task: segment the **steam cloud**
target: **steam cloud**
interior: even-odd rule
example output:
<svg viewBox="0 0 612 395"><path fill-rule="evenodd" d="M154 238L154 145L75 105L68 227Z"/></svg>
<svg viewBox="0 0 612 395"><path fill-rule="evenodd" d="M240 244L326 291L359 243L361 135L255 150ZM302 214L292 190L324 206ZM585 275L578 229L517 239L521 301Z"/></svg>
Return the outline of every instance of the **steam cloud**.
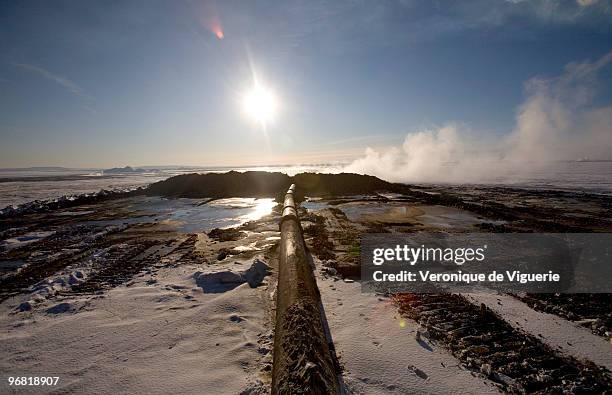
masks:
<svg viewBox="0 0 612 395"><path fill-rule="evenodd" d="M356 160L346 167L345 171L374 175L393 182L442 182L465 183L517 181L535 172L554 172L562 161L582 159L609 159L612 152L612 105L598 107L593 105L597 91L598 72L612 64L612 51L594 62L569 63L561 75L551 79L533 78L526 83L527 98L519 108L514 129L503 137L492 140L490 136L475 134L456 124L448 124L438 129L418 131L407 135L401 147L394 147L382 152L367 147L364 157Z"/></svg>

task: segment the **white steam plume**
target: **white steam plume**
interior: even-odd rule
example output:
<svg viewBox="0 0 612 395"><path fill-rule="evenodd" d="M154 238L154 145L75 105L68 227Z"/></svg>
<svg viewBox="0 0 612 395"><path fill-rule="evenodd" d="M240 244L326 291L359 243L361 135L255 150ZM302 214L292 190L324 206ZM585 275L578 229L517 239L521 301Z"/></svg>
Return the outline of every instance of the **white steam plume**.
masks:
<svg viewBox="0 0 612 395"><path fill-rule="evenodd" d="M597 90L597 73L612 63L612 51L595 62L570 63L566 66L563 74L552 79L533 78L526 83L527 99L519 108L515 128L508 134L494 141L485 135L478 136L455 124L450 123L440 128L409 133L401 146L382 151L367 148L364 157L356 160L346 167L345 171L374 175L387 180L397 182L435 182L472 183L498 181L519 181L532 172L555 171L555 166L561 161L581 159L612 159L612 105L594 108L593 103Z"/></svg>

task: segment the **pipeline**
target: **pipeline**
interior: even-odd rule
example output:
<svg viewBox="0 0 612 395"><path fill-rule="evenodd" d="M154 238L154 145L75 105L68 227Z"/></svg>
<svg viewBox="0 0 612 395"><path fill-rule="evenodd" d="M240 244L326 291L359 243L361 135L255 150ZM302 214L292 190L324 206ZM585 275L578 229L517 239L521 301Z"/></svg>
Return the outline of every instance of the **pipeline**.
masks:
<svg viewBox="0 0 612 395"><path fill-rule="evenodd" d="M274 348L274 356L272 376L272 394L340 394L335 366L326 336L322 317L320 293L317 287L310 259L306 249L296 205L294 200L295 184L292 184L285 196L280 225L281 234L278 278Z"/></svg>

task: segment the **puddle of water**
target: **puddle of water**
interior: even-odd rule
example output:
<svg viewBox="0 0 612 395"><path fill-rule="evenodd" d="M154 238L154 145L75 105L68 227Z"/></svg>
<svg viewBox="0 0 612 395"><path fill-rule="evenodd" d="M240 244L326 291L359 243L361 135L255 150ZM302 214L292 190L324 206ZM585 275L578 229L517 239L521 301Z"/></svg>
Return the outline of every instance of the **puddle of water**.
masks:
<svg viewBox="0 0 612 395"><path fill-rule="evenodd" d="M254 199L256 198L234 198L215 201L200 206L183 202L188 206L173 211L169 218L183 222L183 226L179 226L179 230L192 233L190 232L208 231L214 228L224 228L237 226L249 221L257 220L271 213L276 204L272 198Z"/></svg>
<svg viewBox="0 0 612 395"><path fill-rule="evenodd" d="M434 215L426 214L418 218L425 225L435 227L447 228L465 226L472 226L483 221L476 220L467 215L462 214L450 214L438 216Z"/></svg>
<svg viewBox="0 0 612 395"><path fill-rule="evenodd" d="M142 214L134 217L121 218L105 221L88 221L103 225L111 225L127 223L147 223L155 221L168 224L176 227L178 231L192 233L209 231L215 228L224 228L238 226L246 222L257 220L271 213L276 204L272 198L233 198L216 200L202 205L202 200L181 198L182 199L169 199L153 197L140 199L131 204L130 208Z"/></svg>
<svg viewBox="0 0 612 395"><path fill-rule="evenodd" d="M423 206L422 208L426 213L418 218L419 221L428 226L446 228L468 228L484 222L498 224L506 222L504 221L500 221L488 220L477 215L471 212L453 208L441 206Z"/></svg>
<svg viewBox="0 0 612 395"><path fill-rule="evenodd" d="M323 199L319 198L316 198L306 197L306 200L301 203L300 204L301 207L305 208L309 211L315 211L323 209L329 207L328 203L321 200Z"/></svg>
<svg viewBox="0 0 612 395"><path fill-rule="evenodd" d="M388 212L393 206L387 204L381 203L355 202L340 205L337 207L344 212L349 220L354 221L359 221L362 216L369 215L373 215L384 214Z"/></svg>
<svg viewBox="0 0 612 395"><path fill-rule="evenodd" d="M250 212L238 218L243 222L254 221L259 219L265 216L271 214L272 210L277 204L272 198L265 198L261 199L253 199L252 205L249 208Z"/></svg>
<svg viewBox="0 0 612 395"><path fill-rule="evenodd" d="M504 221L497 221L485 219L471 212L449 207L439 206L431 206L423 205L411 206L403 204L391 203L357 202L342 204L338 206L347 216L351 221L358 222L360 221L383 220L391 222L395 220L406 220L410 218L426 226L442 228L469 228L473 226L484 222L496 224L504 223Z"/></svg>

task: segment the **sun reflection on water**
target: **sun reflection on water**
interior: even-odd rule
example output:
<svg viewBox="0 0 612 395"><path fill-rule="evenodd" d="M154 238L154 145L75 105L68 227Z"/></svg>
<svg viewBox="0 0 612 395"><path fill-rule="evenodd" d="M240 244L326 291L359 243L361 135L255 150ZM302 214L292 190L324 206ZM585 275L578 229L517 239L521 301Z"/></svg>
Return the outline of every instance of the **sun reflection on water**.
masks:
<svg viewBox="0 0 612 395"><path fill-rule="evenodd" d="M240 219L244 221L252 221L257 220L265 216L270 214L277 203L275 202L273 198L262 198L260 199L254 199L252 209L252 211L247 214L242 216Z"/></svg>

